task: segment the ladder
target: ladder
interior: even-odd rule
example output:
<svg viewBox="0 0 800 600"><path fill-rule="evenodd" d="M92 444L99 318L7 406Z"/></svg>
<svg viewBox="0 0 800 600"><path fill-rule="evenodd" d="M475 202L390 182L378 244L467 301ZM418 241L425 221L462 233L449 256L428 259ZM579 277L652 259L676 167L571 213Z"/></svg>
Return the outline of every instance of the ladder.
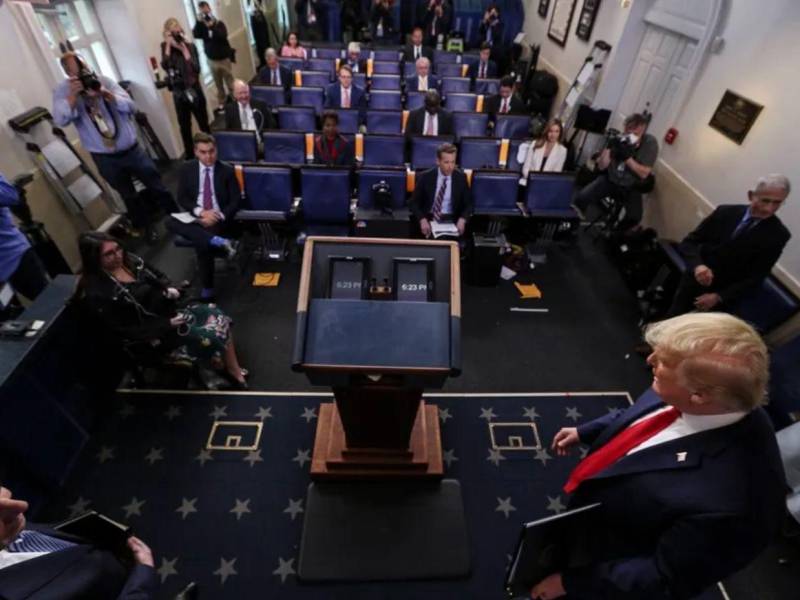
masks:
<svg viewBox="0 0 800 600"><path fill-rule="evenodd" d="M605 61L611 50L611 45L602 40L597 40L594 45L591 52L586 58L560 106L557 116L563 124L565 132L573 126L578 108L581 104L590 104L594 98Z"/></svg>

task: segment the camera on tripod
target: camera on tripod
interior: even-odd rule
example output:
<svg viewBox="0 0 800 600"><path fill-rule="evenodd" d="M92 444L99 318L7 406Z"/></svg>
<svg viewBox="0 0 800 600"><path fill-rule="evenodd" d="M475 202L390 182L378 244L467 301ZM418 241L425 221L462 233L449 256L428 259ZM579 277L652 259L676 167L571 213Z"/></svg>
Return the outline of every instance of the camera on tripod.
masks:
<svg viewBox="0 0 800 600"><path fill-rule="evenodd" d="M609 149L613 159L619 162L624 161L634 156L637 146L639 142L639 138L633 133L623 133L613 128L609 128L606 133L605 147Z"/></svg>

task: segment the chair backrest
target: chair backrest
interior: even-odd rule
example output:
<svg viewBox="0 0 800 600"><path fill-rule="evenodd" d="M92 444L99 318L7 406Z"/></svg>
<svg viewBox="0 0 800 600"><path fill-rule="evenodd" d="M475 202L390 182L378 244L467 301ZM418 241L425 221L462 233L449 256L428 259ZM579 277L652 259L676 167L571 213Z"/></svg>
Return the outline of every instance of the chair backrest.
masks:
<svg viewBox="0 0 800 600"><path fill-rule="evenodd" d="M299 131L314 131L316 128L316 119L315 108L311 106L278 106L278 120L279 128L288 130Z"/></svg>
<svg viewBox="0 0 800 600"><path fill-rule="evenodd" d="M402 133L402 111L396 110L370 109L366 111L366 123L367 131L371 134L398 134Z"/></svg>
<svg viewBox="0 0 800 600"><path fill-rule="evenodd" d="M462 77L462 65L459 63L438 63L435 68L436 74L440 77Z"/></svg>
<svg viewBox="0 0 800 600"><path fill-rule="evenodd" d="M353 73L353 84L359 87L365 91L367 87L367 81L366 74L362 72L363 73Z"/></svg>
<svg viewBox="0 0 800 600"><path fill-rule="evenodd" d="M377 134L369 134L364 136L364 166L403 166L405 162L404 152L405 148L405 138L401 135Z"/></svg>
<svg viewBox="0 0 800 600"><path fill-rule="evenodd" d="M281 65L289 69L292 73L296 70L301 70L305 68L305 60L301 58L297 57L282 57L279 59Z"/></svg>
<svg viewBox="0 0 800 600"><path fill-rule="evenodd" d="M255 131L231 130L219 130L214 132L219 159L224 161L235 162L255 162L257 159L257 151L258 145Z"/></svg>
<svg viewBox="0 0 800 600"><path fill-rule="evenodd" d="M395 58L394 61L375 61L373 64L373 75L379 74L392 75L400 75L400 62Z"/></svg>
<svg viewBox="0 0 800 600"><path fill-rule="evenodd" d="M328 59L345 58L345 51L343 48L333 47L316 47L312 49L312 57L319 59Z"/></svg>
<svg viewBox="0 0 800 600"><path fill-rule="evenodd" d="M425 92L413 91L409 91L406 95L406 101L405 105L407 110L414 110L425 105L424 104Z"/></svg>
<svg viewBox="0 0 800 600"><path fill-rule="evenodd" d="M282 86L260 85L251 85L251 94L252 98L263 102L270 106L278 106L286 103L286 94Z"/></svg>
<svg viewBox="0 0 800 600"><path fill-rule="evenodd" d="M471 186L475 212L488 212L517 211L518 174L505 171L479 170L473 171Z"/></svg>
<svg viewBox="0 0 800 600"><path fill-rule="evenodd" d="M491 95L498 93L500 83L500 79L475 79L475 88L474 90L476 94Z"/></svg>
<svg viewBox="0 0 800 600"><path fill-rule="evenodd" d="M410 77L416 74L416 67L414 61L408 61L403 64L403 74L404 78Z"/></svg>
<svg viewBox="0 0 800 600"><path fill-rule="evenodd" d="M447 135L442 135L438 136L413 136L411 144L411 165L413 169L423 169L432 167L436 165L436 149L445 142L450 143L454 143L454 137Z"/></svg>
<svg viewBox="0 0 800 600"><path fill-rule="evenodd" d="M447 63L455 63L460 62L460 57L459 53L452 52L448 52L443 50L435 49L434 52L434 56L433 60L434 64Z"/></svg>
<svg viewBox="0 0 800 600"><path fill-rule="evenodd" d="M800 301L774 277L768 276L759 286L742 296L740 300L732 307L733 313L753 325L760 333L767 333L788 319L800 310Z"/></svg>
<svg viewBox="0 0 800 600"><path fill-rule="evenodd" d="M526 141L521 139L512 139L510 141L506 169L521 172L522 164L517 159L519 148Z"/></svg>
<svg viewBox="0 0 800 600"><path fill-rule="evenodd" d="M335 111L339 117L339 131L343 134L353 134L358 132L360 122L359 115L360 111L357 109L336 109Z"/></svg>
<svg viewBox="0 0 800 600"><path fill-rule="evenodd" d="M374 75L371 79L371 91L378 90L387 90L400 91L400 76L396 74L394 75L390 75L386 74L382 75Z"/></svg>
<svg viewBox="0 0 800 600"><path fill-rule="evenodd" d="M462 168L469 169L491 168L495 169L499 168L499 157L500 141L494 138L480 137L466 137L461 140L460 149L458 156L458 163Z"/></svg>
<svg viewBox="0 0 800 600"><path fill-rule="evenodd" d="M291 167L273 166L248 165L243 168L244 175L245 191L248 207L253 210L261 210L281 212L287 215L291 208L293 199Z"/></svg>
<svg viewBox="0 0 800 600"><path fill-rule="evenodd" d="M402 110L402 100L400 91L386 90L376 90L370 92L369 108L372 109Z"/></svg>
<svg viewBox="0 0 800 600"><path fill-rule="evenodd" d="M571 205L573 197L575 174L571 172L561 173L551 173L531 172L527 183L526 206L533 213L537 211L567 211L572 212Z"/></svg>
<svg viewBox="0 0 800 600"><path fill-rule="evenodd" d="M494 136L498 138L523 139L530 136L530 117L526 115L497 115L494 130Z"/></svg>
<svg viewBox="0 0 800 600"><path fill-rule="evenodd" d="M328 83L333 80L335 73L335 60L327 58L309 58L306 67L309 71L324 72L328 79ZM304 86L305 84L305 77L304 79Z"/></svg>
<svg viewBox="0 0 800 600"><path fill-rule="evenodd" d="M300 168L301 191L304 221L312 223L327 223L332 224L349 222L351 193L350 178L350 170L346 168L326 167L307 167Z"/></svg>
<svg viewBox="0 0 800 600"><path fill-rule="evenodd" d="M321 114L324 102L324 88L320 87L305 87L293 88L291 95L291 102L292 106L312 106L317 114Z"/></svg>
<svg viewBox="0 0 800 600"><path fill-rule="evenodd" d="M384 180L391 187L392 203L392 208L397 209L404 208L406 204L407 193L406 192L406 173L405 169L399 168L362 168L358 174L358 207L366 209L375 208L372 195L372 186Z"/></svg>
<svg viewBox="0 0 800 600"><path fill-rule="evenodd" d="M463 112L453 112L454 126L454 133L457 139L468 137L483 137L487 135L488 119L489 115L485 113Z"/></svg>
<svg viewBox="0 0 800 600"><path fill-rule="evenodd" d="M470 78L464 77L444 77L442 80L442 94L446 96L451 93L466 93L470 92L471 84Z"/></svg>
<svg viewBox="0 0 800 600"><path fill-rule="evenodd" d="M372 50L372 57L375 62L379 62L389 61L393 62L398 63L400 59L400 50L396 48L386 48L382 49L376 49Z"/></svg>
<svg viewBox="0 0 800 600"><path fill-rule="evenodd" d="M477 95L472 93L451 93L446 95L445 106L450 111L471 112L475 112L477 99Z"/></svg>
<svg viewBox="0 0 800 600"><path fill-rule="evenodd" d="M292 91L308 87L319 87L324 88L331 83L329 74L327 72L314 70L307 70L305 71L301 71L302 83L302 88L294 87Z"/></svg>
<svg viewBox="0 0 800 600"><path fill-rule="evenodd" d="M305 163L306 158L305 135L304 131L284 131L268 130L263 135L263 141L264 161L270 163L299 165Z"/></svg>
<svg viewBox="0 0 800 600"><path fill-rule="evenodd" d="M471 66L480 62L480 57L479 52L475 51L466 51L461 56L461 63Z"/></svg>

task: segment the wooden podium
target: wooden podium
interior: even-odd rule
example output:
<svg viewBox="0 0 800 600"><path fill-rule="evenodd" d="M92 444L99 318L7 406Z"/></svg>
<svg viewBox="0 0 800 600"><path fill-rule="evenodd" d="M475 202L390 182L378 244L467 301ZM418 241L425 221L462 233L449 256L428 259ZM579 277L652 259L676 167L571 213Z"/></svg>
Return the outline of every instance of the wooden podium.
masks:
<svg viewBox="0 0 800 600"><path fill-rule="evenodd" d="M335 402L320 405L311 469L312 479L442 478L443 471L438 408L423 402L423 387L441 388L447 377L460 374L460 282L458 245L452 242L310 237L306 241L299 293L293 369L306 373L313 384L332 385Z"/></svg>

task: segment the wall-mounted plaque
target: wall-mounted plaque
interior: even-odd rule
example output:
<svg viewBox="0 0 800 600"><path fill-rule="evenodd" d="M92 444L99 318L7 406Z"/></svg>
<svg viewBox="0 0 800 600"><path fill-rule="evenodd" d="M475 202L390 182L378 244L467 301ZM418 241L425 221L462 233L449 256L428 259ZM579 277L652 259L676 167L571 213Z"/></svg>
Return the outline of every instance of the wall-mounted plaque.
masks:
<svg viewBox="0 0 800 600"><path fill-rule="evenodd" d="M567 39L576 2L576 0L556 0L548 29L548 37L560 45L565 47Z"/></svg>
<svg viewBox="0 0 800 600"><path fill-rule="evenodd" d="M709 125L736 143L741 145L753 124L763 108L763 105L758 104L727 89L710 120Z"/></svg>
<svg viewBox="0 0 800 600"><path fill-rule="evenodd" d="M541 18L546 18L549 6L550 0L539 0L538 13Z"/></svg>
<svg viewBox="0 0 800 600"><path fill-rule="evenodd" d="M582 40L589 41L600 5L600 0L584 0L583 6L579 14L578 22L576 30L576 36Z"/></svg>

